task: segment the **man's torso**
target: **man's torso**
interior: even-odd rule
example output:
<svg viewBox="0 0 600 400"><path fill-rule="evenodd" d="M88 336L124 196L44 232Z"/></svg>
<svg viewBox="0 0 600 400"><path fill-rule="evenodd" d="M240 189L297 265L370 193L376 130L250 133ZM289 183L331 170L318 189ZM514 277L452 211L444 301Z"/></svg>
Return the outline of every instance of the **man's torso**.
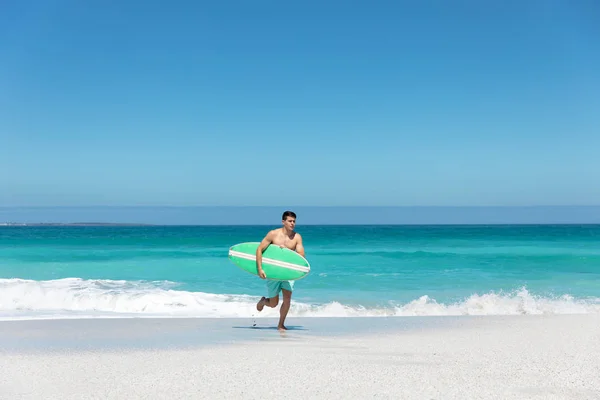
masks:
<svg viewBox="0 0 600 400"><path fill-rule="evenodd" d="M285 247L291 250L295 250L297 245L296 232L294 232L289 236L284 232L280 229L276 229L274 233L274 237L272 241L273 245L281 246Z"/></svg>

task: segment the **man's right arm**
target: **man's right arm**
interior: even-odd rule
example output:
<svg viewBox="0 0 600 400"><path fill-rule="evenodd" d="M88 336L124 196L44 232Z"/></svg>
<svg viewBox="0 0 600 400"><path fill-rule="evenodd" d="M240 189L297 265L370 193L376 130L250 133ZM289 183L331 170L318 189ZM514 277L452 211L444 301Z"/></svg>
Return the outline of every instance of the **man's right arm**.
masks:
<svg viewBox="0 0 600 400"><path fill-rule="evenodd" d="M260 243L257 249L256 254L256 259L257 273L261 279L265 279L266 275L262 268L262 254L267 247L272 243L273 235L272 231L266 235Z"/></svg>

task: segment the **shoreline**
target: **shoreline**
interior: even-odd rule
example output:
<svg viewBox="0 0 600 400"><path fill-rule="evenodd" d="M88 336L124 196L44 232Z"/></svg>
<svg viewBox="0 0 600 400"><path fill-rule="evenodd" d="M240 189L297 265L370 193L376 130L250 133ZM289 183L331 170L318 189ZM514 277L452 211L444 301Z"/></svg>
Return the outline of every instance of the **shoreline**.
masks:
<svg viewBox="0 0 600 400"><path fill-rule="evenodd" d="M287 331L281 332L277 330L278 317L241 317L235 318L175 317L113 317L0 320L0 342L4 344L4 352L43 351L50 349L76 351L82 350L147 349L201 348L219 345L245 343L272 338L288 338L306 340L316 337L336 338L387 334L396 332L426 329L437 330L466 323L482 317L478 316L427 316L405 317L398 316L348 317L288 317L286 321Z"/></svg>
<svg viewBox="0 0 600 400"><path fill-rule="evenodd" d="M370 316L330 317L287 317L286 322L287 331L277 331L277 317L255 318L237 317L233 318L187 317L110 317L14 320L0 320L0 354L25 353L107 351L127 351L201 349L224 346L248 345L265 340L278 340L289 341L374 339L399 335L427 334L443 335L449 332L520 328L542 329L547 323L570 326L595 321L600 336L600 314L525 314L521 315Z"/></svg>
<svg viewBox="0 0 600 400"><path fill-rule="evenodd" d="M0 352L0 397L15 399L85 399L89 398L126 399L144 398L273 399L289 396L322 399L364 398L405 399L461 399L470 398L493 399L595 399L600 397L600 314L583 315L550 315L435 317L391 317L387 319L362 317L290 319L290 326L304 327L281 334L266 323L263 329L235 329L231 320L150 319L82 320L72 325L66 320L22 321L0 321L0 340L17 339L22 347ZM64 346L27 349L28 343L62 338ZM79 347L74 339L97 344L89 347ZM216 334L217 342L206 341L203 333ZM377 319L380 325L371 325Z"/></svg>

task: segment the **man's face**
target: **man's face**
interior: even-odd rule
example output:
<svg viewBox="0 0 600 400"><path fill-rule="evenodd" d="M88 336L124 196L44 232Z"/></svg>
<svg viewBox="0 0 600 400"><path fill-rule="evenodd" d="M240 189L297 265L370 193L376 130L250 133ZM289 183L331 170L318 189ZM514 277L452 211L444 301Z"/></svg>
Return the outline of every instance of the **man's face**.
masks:
<svg viewBox="0 0 600 400"><path fill-rule="evenodd" d="M295 218L288 216L283 222L284 226L288 229L293 230L295 226L296 221Z"/></svg>

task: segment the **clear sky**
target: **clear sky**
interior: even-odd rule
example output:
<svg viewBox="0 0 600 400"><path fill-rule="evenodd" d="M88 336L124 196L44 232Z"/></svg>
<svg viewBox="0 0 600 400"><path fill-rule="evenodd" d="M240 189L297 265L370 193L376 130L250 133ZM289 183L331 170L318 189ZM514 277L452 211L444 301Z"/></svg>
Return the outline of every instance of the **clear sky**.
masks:
<svg viewBox="0 0 600 400"><path fill-rule="evenodd" d="M269 206L433 206L600 205L600 4L596 1L368 1L236 2L214 1L8 1L0 6L0 206L200 206L204 205Z"/></svg>

